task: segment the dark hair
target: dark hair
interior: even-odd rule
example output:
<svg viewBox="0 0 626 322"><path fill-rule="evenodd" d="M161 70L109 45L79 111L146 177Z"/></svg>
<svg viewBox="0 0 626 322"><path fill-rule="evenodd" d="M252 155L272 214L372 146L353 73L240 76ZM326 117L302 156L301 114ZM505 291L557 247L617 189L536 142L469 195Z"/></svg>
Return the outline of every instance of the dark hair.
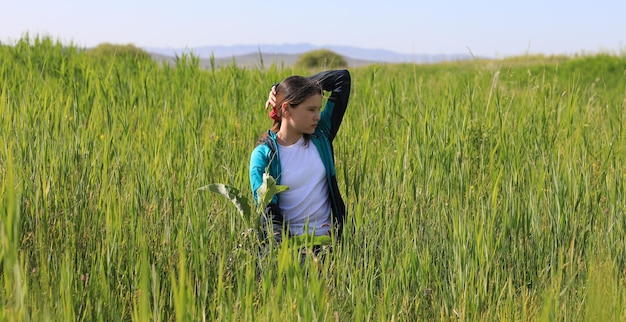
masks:
<svg viewBox="0 0 626 322"><path fill-rule="evenodd" d="M282 119L282 112L280 108L286 101L290 107L295 107L314 95L323 95L323 91L321 86L317 81L301 76L289 76L276 86L276 102L273 108L274 113L278 116L278 120L275 120L270 130L275 133L279 131ZM259 140L259 144L264 142L268 135L266 131ZM305 144L308 142L309 134L304 133Z"/></svg>

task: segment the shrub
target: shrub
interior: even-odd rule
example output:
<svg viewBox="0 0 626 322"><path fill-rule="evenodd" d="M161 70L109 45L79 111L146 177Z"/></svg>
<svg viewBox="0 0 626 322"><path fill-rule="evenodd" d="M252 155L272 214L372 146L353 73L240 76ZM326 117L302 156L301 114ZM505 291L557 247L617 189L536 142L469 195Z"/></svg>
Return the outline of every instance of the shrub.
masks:
<svg viewBox="0 0 626 322"><path fill-rule="evenodd" d="M137 60L151 59L151 56L145 51L133 45L134 44L119 45L107 43L102 43L96 47L87 51L91 55L97 58L104 59L109 59L113 57L126 58Z"/></svg>
<svg viewBox="0 0 626 322"><path fill-rule="evenodd" d="M296 63L296 67L309 68L322 68L331 69L343 67L347 67L347 63L346 59L342 56L330 50L326 49L321 49L302 54Z"/></svg>

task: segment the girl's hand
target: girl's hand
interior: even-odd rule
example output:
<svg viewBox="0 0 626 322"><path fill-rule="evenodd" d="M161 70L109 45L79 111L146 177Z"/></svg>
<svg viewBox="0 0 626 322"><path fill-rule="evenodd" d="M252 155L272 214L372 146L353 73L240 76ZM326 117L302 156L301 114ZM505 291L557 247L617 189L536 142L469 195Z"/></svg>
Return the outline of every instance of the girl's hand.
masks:
<svg viewBox="0 0 626 322"><path fill-rule="evenodd" d="M273 85L271 89L268 96L268 99L265 104L265 109L268 110L268 108L272 108L273 109L276 102L276 85Z"/></svg>

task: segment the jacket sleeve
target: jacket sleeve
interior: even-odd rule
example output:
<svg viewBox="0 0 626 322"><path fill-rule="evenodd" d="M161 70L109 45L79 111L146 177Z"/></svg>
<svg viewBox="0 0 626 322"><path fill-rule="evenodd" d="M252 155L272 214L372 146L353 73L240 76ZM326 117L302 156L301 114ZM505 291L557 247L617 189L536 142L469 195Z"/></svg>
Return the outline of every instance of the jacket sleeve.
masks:
<svg viewBox="0 0 626 322"><path fill-rule="evenodd" d="M308 77L317 81L321 84L323 91L330 91L331 95L328 99L321 116L320 122L324 122L323 126L327 127L328 131L328 139L332 142L338 131L347 107L349 99L351 86L351 76L348 70L332 70L323 72Z"/></svg>
<svg viewBox="0 0 626 322"><path fill-rule="evenodd" d="M277 199L275 195L274 201L267 205L260 217L261 233L264 240L273 235L274 241L280 243L282 239L282 233L284 222L282 214L278 205L276 202ZM269 165L269 151L262 145L258 145L253 151L251 155L249 175L255 206L259 204L257 190L263 183L263 175Z"/></svg>

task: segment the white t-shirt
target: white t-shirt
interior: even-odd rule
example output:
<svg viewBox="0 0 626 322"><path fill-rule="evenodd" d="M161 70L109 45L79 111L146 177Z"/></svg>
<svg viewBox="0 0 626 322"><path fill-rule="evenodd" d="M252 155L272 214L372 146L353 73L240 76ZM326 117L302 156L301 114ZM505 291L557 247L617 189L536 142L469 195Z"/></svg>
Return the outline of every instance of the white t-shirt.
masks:
<svg viewBox="0 0 626 322"><path fill-rule="evenodd" d="M278 145L280 159L282 171L281 178L281 185L285 185L290 188L280 194L280 206L284 219L293 235L300 235L306 233L318 235L326 235L330 228L330 215L331 209L328 197L328 185L326 179L326 171L316 146L309 141L305 146L303 137L294 144L289 146Z"/></svg>

